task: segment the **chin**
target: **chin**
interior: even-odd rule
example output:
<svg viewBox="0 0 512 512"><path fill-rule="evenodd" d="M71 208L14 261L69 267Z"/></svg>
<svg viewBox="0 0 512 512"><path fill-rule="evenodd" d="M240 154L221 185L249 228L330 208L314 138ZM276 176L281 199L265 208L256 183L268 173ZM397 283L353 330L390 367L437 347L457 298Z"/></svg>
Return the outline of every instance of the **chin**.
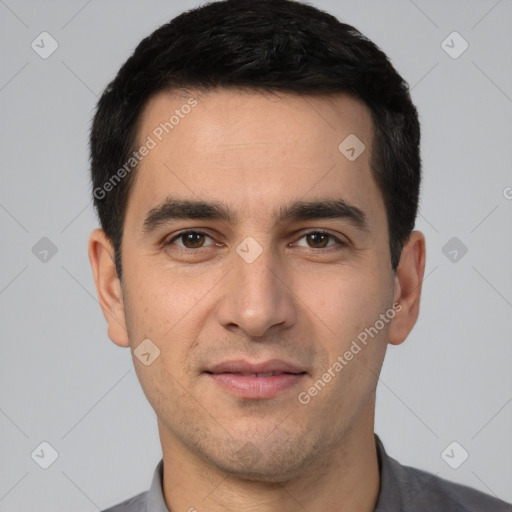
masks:
<svg viewBox="0 0 512 512"><path fill-rule="evenodd" d="M289 438L276 440L271 443L263 441L247 442L237 450L233 452L233 442L228 443L222 453L218 452L208 455L209 462L225 473L236 479L253 482L283 484L296 479L307 472L310 465L316 458L318 454L313 445L309 448L303 443L291 443Z"/></svg>

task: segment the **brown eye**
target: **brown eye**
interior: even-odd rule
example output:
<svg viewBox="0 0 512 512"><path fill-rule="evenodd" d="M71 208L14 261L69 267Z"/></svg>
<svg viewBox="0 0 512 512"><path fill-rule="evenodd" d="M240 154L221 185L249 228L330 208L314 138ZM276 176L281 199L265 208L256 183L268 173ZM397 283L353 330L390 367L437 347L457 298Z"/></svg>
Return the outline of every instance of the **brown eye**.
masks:
<svg viewBox="0 0 512 512"><path fill-rule="evenodd" d="M205 246L205 240L208 239L212 240L210 236L209 236L204 233L196 231L187 231L179 234L172 238L166 245L174 244L181 248L190 249L196 249L201 248ZM182 243L176 243L177 241Z"/></svg>
<svg viewBox="0 0 512 512"><path fill-rule="evenodd" d="M334 245L343 246L344 244L340 239L329 233L321 231L313 231L303 235L300 239L306 239L307 247L317 249L321 249L333 246ZM299 244L296 245L305 246L304 244ZM329 243L332 241L337 243Z"/></svg>
<svg viewBox="0 0 512 512"><path fill-rule="evenodd" d="M329 238L330 238L330 236L322 233L313 233L306 235L307 240L313 244L313 247L318 248L322 248L326 246Z"/></svg>

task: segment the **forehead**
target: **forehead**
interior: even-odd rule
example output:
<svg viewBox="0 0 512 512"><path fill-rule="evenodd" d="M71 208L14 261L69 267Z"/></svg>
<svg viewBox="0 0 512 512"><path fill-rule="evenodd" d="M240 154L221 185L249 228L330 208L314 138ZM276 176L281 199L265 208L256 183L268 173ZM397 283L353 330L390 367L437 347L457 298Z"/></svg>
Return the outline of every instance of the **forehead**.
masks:
<svg viewBox="0 0 512 512"><path fill-rule="evenodd" d="M370 109L360 100L347 94L311 96L260 91L244 91L236 89L221 89L217 91L201 94L195 91L185 92L162 92L152 97L147 103L141 115L138 133L139 142L143 143L146 136L152 136L159 145L176 154L180 153L180 143L187 139L187 143L194 146L194 156L200 157L203 152L211 154L213 150L220 152L254 149L264 154L269 146L294 148L294 154L287 156L300 162L304 156L312 157L316 156L315 150L325 152L326 148L336 159L339 155L339 138L352 133L370 145L373 131ZM274 155L269 155L269 161Z"/></svg>
<svg viewBox="0 0 512 512"><path fill-rule="evenodd" d="M137 147L152 147L140 161L128 204L127 219L131 212L139 217L170 195L185 199L221 201L252 218L262 217L268 212L268 222L276 206L295 200L311 200L317 197L342 198L371 214L383 214L384 208L370 169L373 131L371 112L363 102L345 94L315 96L222 89L202 95L195 91L159 93L149 100L140 118L137 136Z"/></svg>

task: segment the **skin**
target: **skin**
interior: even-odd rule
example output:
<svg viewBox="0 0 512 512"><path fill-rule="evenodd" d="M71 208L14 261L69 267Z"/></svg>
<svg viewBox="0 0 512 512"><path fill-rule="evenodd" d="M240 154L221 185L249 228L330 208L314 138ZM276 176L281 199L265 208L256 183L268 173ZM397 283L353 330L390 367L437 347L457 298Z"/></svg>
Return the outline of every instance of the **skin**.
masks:
<svg viewBox="0 0 512 512"><path fill-rule="evenodd" d="M90 234L89 253L99 300L108 324L108 336L117 345L131 348L136 371L145 395L156 412L164 462L163 487L168 510L251 511L374 511L379 491L379 473L373 434L376 384L388 344L402 344L417 320L425 261L424 234L414 230L404 248L396 277L391 268L387 220L382 196L369 169L373 130L370 112L362 102L344 94L326 97L301 97L293 95L223 90L202 94L159 93L147 103L139 127L140 143L192 96L198 100L198 105L142 160L128 202L122 246L123 283L116 276L111 243L100 228ZM218 386L203 371L209 365L230 359L262 361L275 358L293 362L307 372L300 384L265 400L241 399ZM238 215L235 223L222 220L173 220L146 234L141 230L146 214L170 195L183 199L217 201L227 204ZM275 223L271 212L295 200L324 200L341 198L362 210L368 218L368 232L362 231L345 219L326 219ZM296 396L316 383L365 328L371 326L397 302L402 308L306 406ZM352 163L337 148L349 134L356 134L367 149ZM159 348L161 354L147 367L132 352L147 337ZM249 264L235 250L249 235L259 243L263 253ZM178 237L170 245L163 245L186 228L208 234L197 247ZM345 243L330 238L326 245L304 233L323 229Z"/></svg>

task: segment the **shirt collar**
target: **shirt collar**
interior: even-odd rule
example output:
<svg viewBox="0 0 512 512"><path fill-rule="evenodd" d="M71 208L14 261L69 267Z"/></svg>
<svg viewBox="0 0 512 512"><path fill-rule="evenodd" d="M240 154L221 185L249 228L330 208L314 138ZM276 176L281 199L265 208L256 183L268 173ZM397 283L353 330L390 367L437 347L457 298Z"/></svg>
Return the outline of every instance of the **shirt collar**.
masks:
<svg viewBox="0 0 512 512"><path fill-rule="evenodd" d="M394 462L387 454L381 441L378 436L374 434L378 460L380 477L380 488L377 503L374 512L385 512L389 510L401 510L403 506L403 502L400 490L400 486L392 466ZM155 469L151 485L146 497L145 512L170 512L166 506L163 494L163 459L161 459Z"/></svg>
<svg viewBox="0 0 512 512"><path fill-rule="evenodd" d="M404 505L401 492L401 487L396 475L394 466L399 464L388 456L380 439L375 433L374 435L378 459L380 478L380 488L377 503L374 512L386 512L390 510L402 510Z"/></svg>
<svg viewBox="0 0 512 512"><path fill-rule="evenodd" d="M152 482L146 498L146 503L144 512L170 512L166 506L163 494L163 459L161 459L157 465L153 475Z"/></svg>

